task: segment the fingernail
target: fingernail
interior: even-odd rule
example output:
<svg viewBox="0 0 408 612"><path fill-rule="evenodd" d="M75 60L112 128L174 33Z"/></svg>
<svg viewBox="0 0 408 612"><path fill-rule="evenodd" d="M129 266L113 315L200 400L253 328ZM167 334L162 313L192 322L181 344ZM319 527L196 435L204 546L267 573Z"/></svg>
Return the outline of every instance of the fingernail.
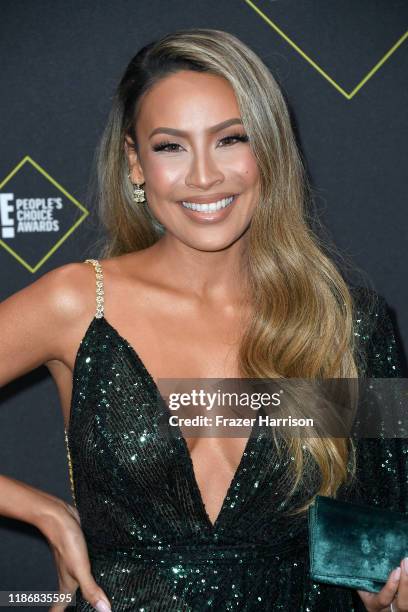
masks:
<svg viewBox="0 0 408 612"><path fill-rule="evenodd" d="M403 559L403 566L405 574L408 574L408 557L407 557Z"/></svg>
<svg viewBox="0 0 408 612"><path fill-rule="evenodd" d="M107 605L104 600L100 600L96 603L95 607L98 612L110 612L111 610L110 606Z"/></svg>
<svg viewBox="0 0 408 612"><path fill-rule="evenodd" d="M391 579L396 582L399 581L401 572L401 568L400 567L396 567L391 574Z"/></svg>

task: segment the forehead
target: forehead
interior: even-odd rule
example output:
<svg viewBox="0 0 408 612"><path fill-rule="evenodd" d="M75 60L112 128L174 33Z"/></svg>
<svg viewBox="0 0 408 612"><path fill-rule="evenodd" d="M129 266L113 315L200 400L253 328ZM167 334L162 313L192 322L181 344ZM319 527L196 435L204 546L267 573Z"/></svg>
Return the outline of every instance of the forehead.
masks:
<svg viewBox="0 0 408 612"><path fill-rule="evenodd" d="M220 76L211 74L191 71L180 71L162 79L157 83L145 94L140 107L138 119L138 131L146 132L158 126L163 126L195 131L221 122L232 117L239 117L240 113L234 90L227 80Z"/></svg>

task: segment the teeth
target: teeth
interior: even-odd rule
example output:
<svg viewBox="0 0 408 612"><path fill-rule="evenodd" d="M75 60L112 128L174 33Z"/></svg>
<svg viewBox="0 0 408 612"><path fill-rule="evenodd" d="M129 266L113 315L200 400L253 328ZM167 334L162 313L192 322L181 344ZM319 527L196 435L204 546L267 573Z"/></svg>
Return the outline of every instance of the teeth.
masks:
<svg viewBox="0 0 408 612"><path fill-rule="evenodd" d="M186 202L181 202L182 205L187 208L200 212L213 212L224 208L233 202L234 196L230 196L219 201L207 204L202 204Z"/></svg>

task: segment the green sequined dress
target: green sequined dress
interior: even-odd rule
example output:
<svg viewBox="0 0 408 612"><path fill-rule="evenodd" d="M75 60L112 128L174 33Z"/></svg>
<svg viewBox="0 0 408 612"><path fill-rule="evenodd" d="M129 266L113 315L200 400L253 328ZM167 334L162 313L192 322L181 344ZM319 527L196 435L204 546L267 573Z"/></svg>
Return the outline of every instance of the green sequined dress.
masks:
<svg viewBox="0 0 408 612"><path fill-rule="evenodd" d="M182 435L163 436L159 424L169 408L157 404L157 386L134 349L104 317L102 268L97 260L87 260L95 266L97 289L97 311L81 342L75 362L70 420L67 441L71 461L74 497L87 543L93 576L111 602L113 611L173 612L230 611L349 612L365 610L356 593L348 589L313 583L308 574L307 522L305 518L288 518L281 484L290 467L291 459L278 458L272 439L259 428L248 442L215 523L211 523L202 500L185 440ZM359 502L408 511L406 440L361 440L358 450ZM355 320L355 331L366 354L367 376L384 378L400 376L393 331L383 300L379 299L376 311L368 313L364 305L364 291L356 290L359 306ZM76 590L76 610L83 612L94 610Z"/></svg>

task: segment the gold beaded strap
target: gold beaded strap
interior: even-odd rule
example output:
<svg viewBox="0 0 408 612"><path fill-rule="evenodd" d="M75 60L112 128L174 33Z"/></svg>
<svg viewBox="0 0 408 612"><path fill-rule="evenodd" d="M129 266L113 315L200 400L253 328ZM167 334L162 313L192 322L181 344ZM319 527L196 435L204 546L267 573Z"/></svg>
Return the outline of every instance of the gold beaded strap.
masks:
<svg viewBox="0 0 408 612"><path fill-rule="evenodd" d="M65 435L65 439L67 454L68 461L69 475L72 495L75 506L76 506L75 490L74 486L73 473L72 463L69 448L69 444L68 437L66 429L64 429Z"/></svg>
<svg viewBox="0 0 408 612"><path fill-rule="evenodd" d="M91 263L94 267L96 275L96 310L95 317L99 318L103 317L104 311L104 294L103 275L102 268L98 260L94 259L87 259L84 263ZM73 500L76 507L75 489L74 486L72 462L69 447L69 441L66 429L64 427L68 464L71 489Z"/></svg>
<svg viewBox="0 0 408 612"><path fill-rule="evenodd" d="M104 292L103 273L101 265L98 260L94 259L87 259L84 263L91 263L94 267L96 275L96 310L95 317L99 318L103 317L104 313Z"/></svg>

